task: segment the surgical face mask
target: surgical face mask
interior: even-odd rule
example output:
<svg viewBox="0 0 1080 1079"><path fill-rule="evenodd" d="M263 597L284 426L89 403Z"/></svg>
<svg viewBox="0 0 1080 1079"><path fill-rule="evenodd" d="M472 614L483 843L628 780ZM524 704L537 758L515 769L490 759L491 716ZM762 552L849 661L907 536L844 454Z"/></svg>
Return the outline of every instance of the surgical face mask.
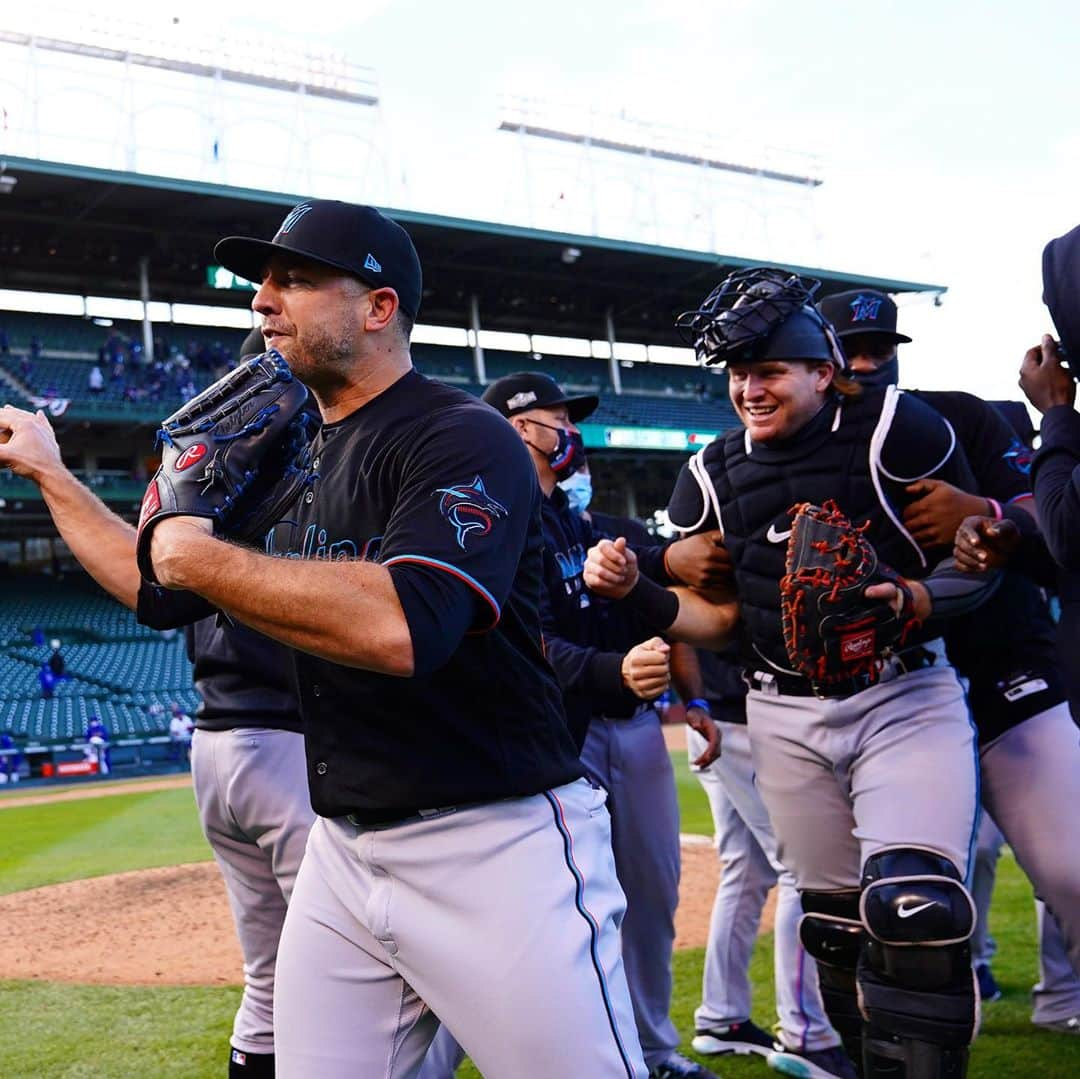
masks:
<svg viewBox="0 0 1080 1079"><path fill-rule="evenodd" d="M591 501L593 491L590 473L582 471L578 471L558 485L566 495L571 510L579 515L586 512Z"/></svg>
<svg viewBox="0 0 1080 1079"><path fill-rule="evenodd" d="M530 422L557 433L557 441L555 449L546 454L548 462L556 478L556 482L560 483L579 471L585 465L585 451L582 437L578 431L570 432L563 428L533 420Z"/></svg>

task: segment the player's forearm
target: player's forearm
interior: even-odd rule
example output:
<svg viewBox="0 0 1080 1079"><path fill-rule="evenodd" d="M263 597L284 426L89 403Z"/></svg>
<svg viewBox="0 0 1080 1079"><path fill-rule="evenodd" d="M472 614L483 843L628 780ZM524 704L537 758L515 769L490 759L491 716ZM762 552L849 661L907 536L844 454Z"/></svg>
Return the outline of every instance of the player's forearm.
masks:
<svg viewBox="0 0 1080 1079"><path fill-rule="evenodd" d="M672 645L670 655L670 666L672 683L682 701L704 698L704 687L699 660L693 647L685 643L676 641Z"/></svg>
<svg viewBox="0 0 1080 1079"><path fill-rule="evenodd" d="M155 538L154 569L162 583L195 592L248 626L289 646L336 663L403 677L412 676L414 663L410 631L389 572L377 563L354 561L324 562L275 558L213 538L195 528L175 533L160 553Z"/></svg>
<svg viewBox="0 0 1080 1079"><path fill-rule="evenodd" d="M40 490L57 529L79 562L101 586L128 608L135 609L141 577L135 560L136 540L135 529L112 511L67 469L58 466L37 478Z"/></svg>
<svg viewBox="0 0 1080 1079"><path fill-rule="evenodd" d="M697 647L715 650L726 648L731 642L739 617L739 608L737 602L714 603L697 591L682 587L670 589L679 597L679 611L674 621L665 633L668 637Z"/></svg>

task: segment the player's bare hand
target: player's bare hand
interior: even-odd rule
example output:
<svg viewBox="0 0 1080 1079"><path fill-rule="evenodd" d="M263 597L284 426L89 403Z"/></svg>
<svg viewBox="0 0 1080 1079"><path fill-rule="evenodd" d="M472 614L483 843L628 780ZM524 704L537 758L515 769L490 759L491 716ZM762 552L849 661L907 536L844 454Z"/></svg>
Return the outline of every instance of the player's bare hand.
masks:
<svg viewBox="0 0 1080 1079"><path fill-rule="evenodd" d="M986 513L988 508L987 500L981 496L970 494L942 480L928 478L917 481L907 486L906 491L917 498L903 511L903 522L921 547L926 548L952 545L957 530L964 519L969 516Z"/></svg>
<svg viewBox="0 0 1080 1079"><path fill-rule="evenodd" d="M636 554L628 547L624 536L613 540L602 539L588 551L583 573L585 584L593 593L612 599L623 599L637 583L639 574Z"/></svg>
<svg viewBox="0 0 1080 1079"><path fill-rule="evenodd" d="M1074 406L1076 394L1076 382L1070 372L1063 367L1058 343L1049 334L1044 334L1039 345L1029 349L1024 356L1020 370L1019 385L1033 406L1043 414L1056 405ZM1070 358L1070 362L1080 362L1079 358Z"/></svg>
<svg viewBox="0 0 1080 1079"><path fill-rule="evenodd" d="M208 518L183 516L161 519L154 527L151 535L150 552L154 573L159 583L168 588L184 588L183 569L192 554L193 543L213 534L213 522Z"/></svg>
<svg viewBox="0 0 1080 1079"><path fill-rule="evenodd" d="M685 720L688 725L706 740L707 744L702 753L692 762L695 767L704 768L719 758L721 754L721 741L720 730L718 726L708 713L698 708L691 707L686 710Z"/></svg>
<svg viewBox="0 0 1080 1079"><path fill-rule="evenodd" d="M733 568L730 555L723 542L723 534L719 529L674 541L665 549L664 563L667 570L677 582L699 590L711 590L721 588L733 580Z"/></svg>
<svg viewBox="0 0 1080 1079"><path fill-rule="evenodd" d="M897 616L903 612L906 601L906 597L902 588L891 582L881 582L867 587L863 593L867 598L880 600L887 602ZM906 583L912 594L913 612L916 618L924 621L930 616L932 607L930 596L924 585L918 581L908 579Z"/></svg>
<svg viewBox="0 0 1080 1079"><path fill-rule="evenodd" d="M961 524L955 536L954 555L957 567L966 572L980 573L1005 566L1019 545L1021 534L1015 523L1007 519L997 519L980 515L967 517Z"/></svg>
<svg viewBox="0 0 1080 1079"><path fill-rule="evenodd" d="M51 423L41 410L33 413L4 404L0 409L0 467L9 467L16 474L40 483L50 470L63 467L61 455Z"/></svg>
<svg viewBox="0 0 1080 1079"><path fill-rule="evenodd" d="M654 637L631 648L622 659L621 671L624 685L641 700L651 700L661 695L670 685L670 647L661 637Z"/></svg>

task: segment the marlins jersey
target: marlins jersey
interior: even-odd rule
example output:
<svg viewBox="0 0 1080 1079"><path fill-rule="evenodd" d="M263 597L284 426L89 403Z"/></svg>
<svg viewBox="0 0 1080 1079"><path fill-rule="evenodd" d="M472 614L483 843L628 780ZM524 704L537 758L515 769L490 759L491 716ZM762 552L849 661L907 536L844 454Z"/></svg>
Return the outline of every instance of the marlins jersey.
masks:
<svg viewBox="0 0 1080 1079"><path fill-rule="evenodd" d="M374 561L388 569L412 637L415 674L407 679L340 665L301 652L294 653L313 807L322 816L352 815L367 823L395 820L428 809L535 794L582 776L562 708L559 689L544 655L537 604L541 583L540 491L528 452L512 427L494 410L461 391L411 372L340 422L324 425L312 446L313 483L289 519L267 534L266 553L285 558Z"/></svg>

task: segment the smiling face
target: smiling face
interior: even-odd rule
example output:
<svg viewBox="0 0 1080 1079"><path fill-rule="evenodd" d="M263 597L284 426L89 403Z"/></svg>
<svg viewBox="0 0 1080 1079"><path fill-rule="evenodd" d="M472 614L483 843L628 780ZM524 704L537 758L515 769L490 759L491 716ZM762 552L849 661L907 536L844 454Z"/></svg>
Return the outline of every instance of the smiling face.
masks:
<svg viewBox="0 0 1080 1079"><path fill-rule="evenodd" d="M820 410L836 369L831 363L770 360L756 363L733 363L728 365L730 398L740 419L754 441L763 443L792 437Z"/></svg>

